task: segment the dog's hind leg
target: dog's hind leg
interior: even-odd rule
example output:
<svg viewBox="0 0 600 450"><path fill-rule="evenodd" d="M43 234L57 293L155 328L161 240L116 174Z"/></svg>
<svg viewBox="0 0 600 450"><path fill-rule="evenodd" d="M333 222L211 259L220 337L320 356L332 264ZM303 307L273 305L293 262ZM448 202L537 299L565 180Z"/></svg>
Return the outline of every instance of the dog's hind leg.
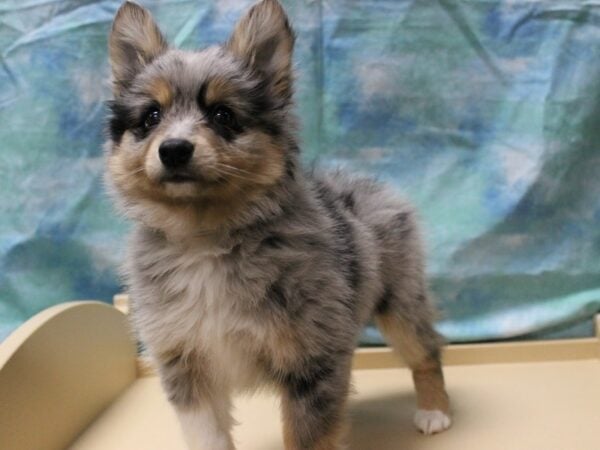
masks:
<svg viewBox="0 0 600 450"><path fill-rule="evenodd" d="M426 294L421 294L412 299L400 299L396 293L388 289L378 306L375 316L376 323L387 341L406 363L411 370L416 391L417 397L418 410L414 418L416 427L425 434L430 434L443 431L449 427L451 423L449 412L449 399L445 388L440 356L441 339L432 326L430 308L427 301Z"/></svg>

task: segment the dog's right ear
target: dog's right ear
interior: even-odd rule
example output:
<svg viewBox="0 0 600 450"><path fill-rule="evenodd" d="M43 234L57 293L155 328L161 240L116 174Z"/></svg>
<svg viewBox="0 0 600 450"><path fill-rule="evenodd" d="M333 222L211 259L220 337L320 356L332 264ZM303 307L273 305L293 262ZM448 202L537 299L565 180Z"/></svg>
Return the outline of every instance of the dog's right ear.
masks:
<svg viewBox="0 0 600 450"><path fill-rule="evenodd" d="M168 47L167 43L149 12L138 4L126 1L118 10L113 23L109 41L109 54L113 77L113 89L116 96L123 90L128 87L134 78L144 66L166 51Z"/></svg>

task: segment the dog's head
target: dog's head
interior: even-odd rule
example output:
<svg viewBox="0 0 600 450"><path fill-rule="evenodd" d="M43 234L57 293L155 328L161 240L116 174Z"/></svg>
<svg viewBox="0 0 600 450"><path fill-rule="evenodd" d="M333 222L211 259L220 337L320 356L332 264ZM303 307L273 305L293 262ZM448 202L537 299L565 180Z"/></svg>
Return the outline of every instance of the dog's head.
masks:
<svg viewBox="0 0 600 450"><path fill-rule="evenodd" d="M172 209L189 210L193 205L220 210L219 214L275 185L289 170L293 139L294 120L290 112L292 93L292 54L294 37L284 11L277 0L261 0L239 21L227 43L194 52L170 48L148 11L135 3L127 2L119 9L114 21L109 43L114 99L111 103L108 150L108 180L127 211L138 211L131 215L138 219L151 216L147 209L158 208L167 216ZM155 216L154 221L165 220Z"/></svg>

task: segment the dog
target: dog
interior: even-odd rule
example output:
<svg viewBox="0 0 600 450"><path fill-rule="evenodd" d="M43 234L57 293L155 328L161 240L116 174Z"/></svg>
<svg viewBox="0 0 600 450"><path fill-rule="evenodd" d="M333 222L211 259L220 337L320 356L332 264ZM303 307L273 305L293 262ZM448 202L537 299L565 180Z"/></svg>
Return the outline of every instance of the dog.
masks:
<svg viewBox="0 0 600 450"><path fill-rule="evenodd" d="M388 341L412 370L418 405L414 424L427 435L450 427L449 405L440 362L441 339L432 326L433 312L424 276L424 257L413 207L387 186L360 176L302 169L297 135L298 123L294 113L292 56L295 37L285 12L277 0L261 0L242 17L226 43L196 51L171 49L147 9L126 1L115 16L108 42L113 91L108 122L106 180L118 208L133 223L123 275L130 295L133 326L157 368L165 393L176 411L189 449L233 450L231 394L270 386L280 394L284 441L286 450L330 450L344 448L345 413L354 350L363 326L373 318Z"/></svg>

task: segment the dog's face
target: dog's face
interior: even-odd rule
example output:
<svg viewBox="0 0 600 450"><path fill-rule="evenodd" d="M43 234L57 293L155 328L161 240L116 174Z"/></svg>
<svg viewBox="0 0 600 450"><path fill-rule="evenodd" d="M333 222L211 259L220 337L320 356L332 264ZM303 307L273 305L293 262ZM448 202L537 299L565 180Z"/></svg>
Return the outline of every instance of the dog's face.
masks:
<svg viewBox="0 0 600 450"><path fill-rule="evenodd" d="M114 93L108 148L108 173L110 182L125 205L148 204L182 205L237 202L278 182L286 170L288 145L292 124L289 111L292 94L291 58L294 38L284 11L276 0L262 0L240 20L227 44L194 52L181 51L169 47L148 11L128 1L119 10L114 21L109 44Z"/></svg>

